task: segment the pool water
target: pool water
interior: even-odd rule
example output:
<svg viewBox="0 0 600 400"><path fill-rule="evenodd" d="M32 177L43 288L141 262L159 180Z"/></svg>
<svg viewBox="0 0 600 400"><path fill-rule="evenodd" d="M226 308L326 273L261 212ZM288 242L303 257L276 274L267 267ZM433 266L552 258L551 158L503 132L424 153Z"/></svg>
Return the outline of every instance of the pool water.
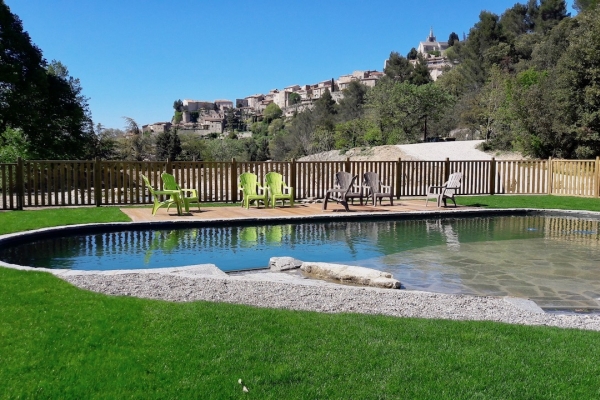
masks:
<svg viewBox="0 0 600 400"><path fill-rule="evenodd" d="M15 264L39 267L87 270L105 270L168 267L212 263L225 271L244 270L268 267L269 257L290 256L305 261L320 261L365 266L389 272L407 288L438 292L482 295L528 297L545 309L577 309L596 310L600 308L600 221L548 216L496 216L471 218L283 224L267 226L205 227L179 230L127 231L52 238L0 249L0 260Z"/></svg>

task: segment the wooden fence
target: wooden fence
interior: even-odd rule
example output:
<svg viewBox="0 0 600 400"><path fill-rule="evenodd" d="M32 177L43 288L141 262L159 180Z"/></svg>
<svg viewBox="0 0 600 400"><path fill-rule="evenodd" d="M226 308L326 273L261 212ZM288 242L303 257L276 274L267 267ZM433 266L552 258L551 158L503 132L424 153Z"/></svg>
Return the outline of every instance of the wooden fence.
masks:
<svg viewBox="0 0 600 400"><path fill-rule="evenodd" d="M241 199L238 187L238 176L245 172L254 172L262 183L267 172L274 171L281 173L288 184L294 187L296 199L323 198L327 190L333 186L336 172L342 170L361 176L368 171L377 172L385 184L391 185L395 197L425 196L430 185L442 185L452 172L463 172L461 195L492 194L551 194L594 197L599 197L600 157L595 160L532 160L438 161L342 161L311 162L303 161L277 162L203 162L178 162L82 161L24 161L19 159L17 163L0 164L0 209L21 209L29 207L92 205L114 205L147 204L152 202L140 175L147 175L153 187L163 189L160 175L164 172L172 173L182 187L197 188L202 202L237 202Z"/></svg>

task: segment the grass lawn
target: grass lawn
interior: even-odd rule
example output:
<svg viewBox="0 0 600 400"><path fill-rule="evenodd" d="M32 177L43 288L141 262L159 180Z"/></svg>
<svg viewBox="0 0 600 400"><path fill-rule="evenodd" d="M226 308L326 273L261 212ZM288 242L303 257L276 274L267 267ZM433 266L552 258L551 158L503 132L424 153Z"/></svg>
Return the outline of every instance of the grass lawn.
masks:
<svg viewBox="0 0 600 400"><path fill-rule="evenodd" d="M130 218L120 211L118 207L81 207L77 208L49 208L37 210L13 211L0 212L0 234L4 234L55 226L91 223L120 222L131 222Z"/></svg>
<svg viewBox="0 0 600 400"><path fill-rule="evenodd" d="M529 327L488 322L469 322L398 318L352 314L332 314L266 309L237 305L202 302L173 303L124 297L112 297L80 290L50 274L0 269L0 398L254 398L258 399L369 398L431 398L448 399L471 398L600 398L600 353L597 349L600 333L543 327ZM0 213L0 226L5 232L53 225L82 222L81 210L87 210L85 222L106 222L128 220L117 208L95 208L8 212ZM244 394L237 380L241 378L250 391Z"/></svg>
<svg viewBox="0 0 600 400"><path fill-rule="evenodd" d="M551 209L586 210L593 211L600 211L600 199L596 198L571 197L567 196L539 195L497 195L491 196L457 196L456 200L459 205L483 207L496 208L528 208Z"/></svg>
<svg viewBox="0 0 600 400"><path fill-rule="evenodd" d="M345 314L336 315L264 309L235 305L202 302L172 303L123 297L111 297L80 290L48 274L0 269L0 393L8 398L216 398L296 399L437 398L598 398L600 394L600 354L597 350L600 333L539 327L527 327L487 322L459 322ZM237 381L242 378L250 391L245 395Z"/></svg>

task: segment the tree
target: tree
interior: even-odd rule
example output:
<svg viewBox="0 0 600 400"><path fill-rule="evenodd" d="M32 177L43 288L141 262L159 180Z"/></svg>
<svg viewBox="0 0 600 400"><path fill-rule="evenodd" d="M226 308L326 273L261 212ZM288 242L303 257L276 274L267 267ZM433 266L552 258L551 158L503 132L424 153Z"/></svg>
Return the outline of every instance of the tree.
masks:
<svg viewBox="0 0 600 400"><path fill-rule="evenodd" d="M279 118L283 115L283 111L281 109L276 103L272 102L272 103L268 104L264 111L263 112L263 117L267 123L269 123L273 120Z"/></svg>
<svg viewBox="0 0 600 400"><path fill-rule="evenodd" d="M380 142L376 145L406 143L413 143L419 141L422 132L426 135L425 129L427 120L436 120L442 115L442 111L452 103L452 97L440 87L432 83L418 86L404 82L395 82L388 80L382 80L367 94L367 102L365 106L368 110L368 117L373 125L377 126L380 132Z"/></svg>
<svg viewBox="0 0 600 400"><path fill-rule="evenodd" d="M544 33L549 31L557 25L562 20L570 16L567 12L567 6L564 0L541 0L538 11L537 17L535 21L535 30Z"/></svg>
<svg viewBox="0 0 600 400"><path fill-rule="evenodd" d="M232 134L237 130L239 129L239 117L236 112L237 111L233 108L227 108L225 111L225 130L226 130L231 134Z"/></svg>
<svg viewBox="0 0 600 400"><path fill-rule="evenodd" d="M24 159L28 159L27 149L28 147L22 132L18 129L7 128L5 132L2 135L3 143L0 147L0 163L15 163L19 157Z"/></svg>
<svg viewBox="0 0 600 400"><path fill-rule="evenodd" d="M387 78L399 82L408 82L419 85L428 83L432 81L430 77L426 61L421 55L417 55L415 64L413 65L408 59L403 57L396 52L392 52L386 63L386 66L384 70Z"/></svg>
<svg viewBox="0 0 600 400"><path fill-rule="evenodd" d="M413 47L409 52L406 57L409 60L416 60L418 56L418 54L417 50Z"/></svg>
<svg viewBox="0 0 600 400"><path fill-rule="evenodd" d="M428 66L426 61L422 55L419 55L412 71L411 72L408 82L415 85L424 85L432 82L432 79L430 75Z"/></svg>
<svg viewBox="0 0 600 400"><path fill-rule="evenodd" d="M40 49L32 43L19 18L13 14L3 0L0 0L0 135L10 130L20 130L27 146L27 153L29 157L45 159L80 159L92 156L96 146L92 123L87 100L82 94L78 81L68 76L68 70L61 64L54 62L49 67ZM1 136L0 144L6 142L8 138Z"/></svg>
<svg viewBox="0 0 600 400"><path fill-rule="evenodd" d="M184 111L183 107L183 103L180 98L179 100L175 100L173 104L173 108L175 112L180 112Z"/></svg>
<svg viewBox="0 0 600 400"><path fill-rule="evenodd" d="M342 91L343 97L339 102L338 114L341 121L344 122L361 118L364 113L364 106L366 99L366 94L369 88L360 82L355 80L356 81L351 81L347 88Z"/></svg>
<svg viewBox="0 0 600 400"><path fill-rule="evenodd" d="M119 139L121 150L121 159L140 161L143 161L150 158L152 152L151 145L151 140L149 134L142 132L141 128L133 118L127 117L122 117L125 121L125 131L126 133L124 137Z"/></svg>
<svg viewBox="0 0 600 400"><path fill-rule="evenodd" d="M181 142L176 129L172 129L159 133L156 138L156 158L159 160L166 160L168 159L173 161L177 159L182 152Z"/></svg>
<svg viewBox="0 0 600 400"><path fill-rule="evenodd" d="M388 78L401 82L407 81L414 69L410 63L408 59L402 56L397 52L391 52L384 69L384 72Z"/></svg>
<svg viewBox="0 0 600 400"><path fill-rule="evenodd" d="M335 101L332 97L328 89L325 89L325 91L320 98L315 101L313 109L313 113L316 125L332 132L335 122L335 117L337 113L337 105Z"/></svg>
<svg viewBox="0 0 600 400"><path fill-rule="evenodd" d="M599 2L598 0L574 0L573 7L573 8L579 12L582 12L587 10L596 8L598 6Z"/></svg>
<svg viewBox="0 0 600 400"><path fill-rule="evenodd" d="M193 133L182 133L180 136L182 151L179 157L179 159L186 161L200 161L206 159L207 147L207 140L203 138L197 134Z"/></svg>
<svg viewBox="0 0 600 400"><path fill-rule="evenodd" d="M357 147L370 145L367 139L367 133L369 129L374 127L369 126L369 120L365 119L354 119L336 125L335 130L335 149L348 150Z"/></svg>
<svg viewBox="0 0 600 400"><path fill-rule="evenodd" d="M600 14L593 12L586 12L578 15L578 27L573 29L568 40L569 46L558 61L554 79L557 84L556 101L560 107L559 118L569 133L573 143L571 156L581 158L596 156L600 155L600 67Z"/></svg>
<svg viewBox="0 0 600 400"><path fill-rule="evenodd" d="M288 95L288 103L290 106L298 104L301 102L301 96L297 93L293 92Z"/></svg>
<svg viewBox="0 0 600 400"><path fill-rule="evenodd" d="M448 46L452 46L457 42L459 41L459 37L455 32L451 32L448 39Z"/></svg>

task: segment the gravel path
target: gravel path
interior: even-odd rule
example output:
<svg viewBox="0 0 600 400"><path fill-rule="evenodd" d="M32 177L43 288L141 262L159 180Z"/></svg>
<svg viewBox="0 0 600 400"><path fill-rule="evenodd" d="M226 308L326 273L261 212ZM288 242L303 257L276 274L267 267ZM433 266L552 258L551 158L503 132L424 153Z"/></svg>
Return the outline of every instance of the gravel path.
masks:
<svg viewBox="0 0 600 400"><path fill-rule="evenodd" d="M406 154L409 158L417 160L424 160L439 161L448 158L451 160L491 160L492 155L475 148L483 142L483 140L474 140L470 141L440 142L412 144L406 145L396 145L400 150Z"/></svg>
<svg viewBox="0 0 600 400"><path fill-rule="evenodd" d="M251 306L333 313L346 312L387 315L401 317L435 318L457 320L485 320L524 325L540 325L600 331L600 315L571 315L543 313L527 300L459 295L451 295L401 290L354 287L319 281L304 280L285 273L271 274L250 273L222 276L187 275L168 273L136 273L102 274L87 273L78 275L65 275L60 277L81 288L110 295L123 295L180 302L201 300L251 305Z"/></svg>

